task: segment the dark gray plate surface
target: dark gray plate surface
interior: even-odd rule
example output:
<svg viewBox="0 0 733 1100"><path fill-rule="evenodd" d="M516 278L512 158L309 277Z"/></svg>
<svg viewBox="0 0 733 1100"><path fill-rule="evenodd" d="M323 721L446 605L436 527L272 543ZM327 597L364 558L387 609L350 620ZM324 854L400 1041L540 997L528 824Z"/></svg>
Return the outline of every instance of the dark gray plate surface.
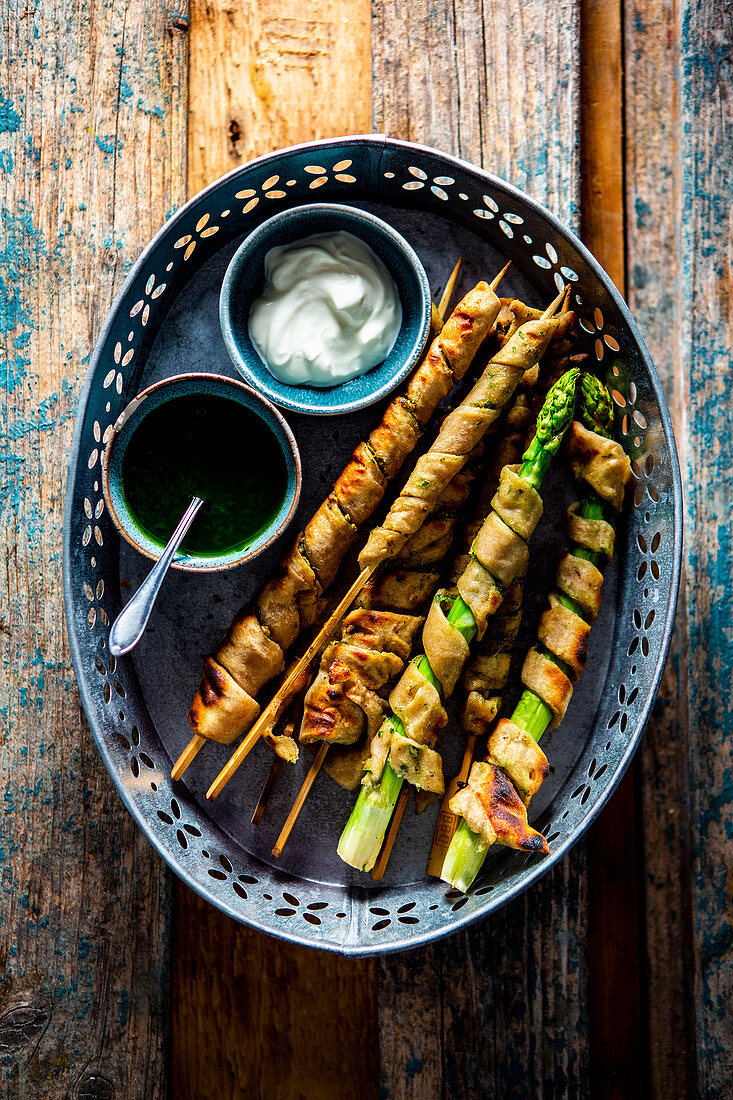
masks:
<svg viewBox="0 0 733 1100"><path fill-rule="evenodd" d="M99 341L80 408L67 501L65 587L75 666L88 716L107 766L131 811L161 854L190 885L233 916L279 936L352 954L415 946L492 910L528 885L575 841L616 785L638 741L661 675L674 613L681 550L679 477L668 415L651 362L631 317L608 280L577 240L542 210L502 182L432 150L372 137L298 147L240 168L198 196L169 221L129 275ZM250 815L272 758L267 746L258 746L217 801L207 804L202 793L232 750L207 744L181 784L170 784L170 764L190 737L186 714L199 680L201 656L220 641L236 608L256 589L283 551L282 542L242 569L205 577L171 573L145 636L133 655L115 664L105 650L109 623L149 566L117 537L100 504L99 453L114 418L142 386L174 372L206 370L234 375L218 325L218 292L228 259L245 233L278 208L315 199L363 204L402 232L418 252L437 293L459 254L464 258L459 290L514 261L501 291L544 305L562 280L571 279L590 354L615 392L624 444L634 460L633 500L620 522L617 561L607 575L602 612L592 632L589 664L561 729L542 740L554 771L533 805L532 818L551 839L552 856L544 860L497 849L468 898L424 877L437 808L418 817L407 810L383 886L350 869L336 857L336 842L355 798L321 775L280 861L269 853L311 758L282 769L264 821L254 830ZM302 449L304 477L298 527L314 512L357 442L379 417L378 407L345 418L288 417ZM520 654L531 642L564 542L564 508L575 496L568 473L559 467L547 482L546 511L535 538ZM460 759L463 737L455 720L441 738L448 775Z"/></svg>

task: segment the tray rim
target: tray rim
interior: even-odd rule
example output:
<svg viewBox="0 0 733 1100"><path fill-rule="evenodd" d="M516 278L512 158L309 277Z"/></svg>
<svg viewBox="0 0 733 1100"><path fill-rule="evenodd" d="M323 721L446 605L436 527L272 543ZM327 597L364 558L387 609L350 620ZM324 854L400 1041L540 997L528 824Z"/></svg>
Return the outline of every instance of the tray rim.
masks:
<svg viewBox="0 0 733 1100"><path fill-rule="evenodd" d="M376 133L348 135L294 144L253 158L222 175L190 198L163 223L132 264L107 313L94 346L78 402L68 466L63 529L63 590L66 621L75 678L87 721L105 767L125 807L147 839L169 867L190 889L233 919L275 937L304 946L356 958L414 949L451 935L503 908L550 871L581 838L599 815L621 781L639 745L655 702L668 656L677 609L681 574L683 537L683 495L678 453L671 416L660 378L635 318L609 275L576 233L547 207L506 180L469 161L423 143L410 142ZM131 798L115 768L106 742L98 731L90 691L83 675L79 675L82 657L73 617L72 577L70 573L72 513L85 412L102 352L122 300L161 239L205 197L227 181L257 165L265 165L279 155L318 151L346 145L360 144L426 154L472 174L530 207L577 250L611 297L632 334L643 359L660 414L661 426L670 461L673 544L671 555L672 575L658 658L649 678L650 688L631 737L612 778L573 833L546 858L527 869L526 874L506 896L470 913L458 914L447 925L378 945L317 941L302 934L275 929L253 915L246 916L202 886L148 827L147 817ZM282 871L282 880L306 881ZM393 887L386 887L382 893L392 892Z"/></svg>

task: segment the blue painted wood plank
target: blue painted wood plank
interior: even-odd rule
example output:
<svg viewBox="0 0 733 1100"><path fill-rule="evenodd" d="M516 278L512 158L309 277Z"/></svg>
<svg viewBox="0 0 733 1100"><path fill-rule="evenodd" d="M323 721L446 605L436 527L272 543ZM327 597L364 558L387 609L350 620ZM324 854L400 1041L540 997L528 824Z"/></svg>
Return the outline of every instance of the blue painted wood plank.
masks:
<svg viewBox="0 0 733 1100"><path fill-rule="evenodd" d="M730 399L733 298L730 265L733 158L732 64L733 16L729 5L686 0L681 3L635 0L626 4L628 237L630 302L648 339L674 414L686 501L684 576L676 633L660 699L642 751L645 888L648 970L649 1049L653 1095L733 1095L733 933L731 873L733 846L733 722L729 700L733 662L730 517L733 504L733 408Z"/></svg>
<svg viewBox="0 0 733 1100"><path fill-rule="evenodd" d="M127 267L166 214L185 196L185 37L172 23L182 13L163 0L104 0L91 9L63 2L51 8L5 0L0 5L0 392L0 519L2 537L0 652L2 656L0 766L0 1092L10 1098L164 1096L169 888L166 873L123 809L100 762L80 710L64 627L60 571L65 472L77 399L96 335Z"/></svg>

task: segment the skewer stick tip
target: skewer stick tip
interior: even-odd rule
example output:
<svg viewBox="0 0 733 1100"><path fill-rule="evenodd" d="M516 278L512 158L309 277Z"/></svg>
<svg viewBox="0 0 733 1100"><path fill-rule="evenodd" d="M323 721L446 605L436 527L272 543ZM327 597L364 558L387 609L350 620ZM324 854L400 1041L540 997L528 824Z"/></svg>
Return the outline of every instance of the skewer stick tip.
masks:
<svg viewBox="0 0 733 1100"><path fill-rule="evenodd" d="M489 285L491 290L495 291L498 287L500 283L507 271L511 265L511 261L509 261L499 273L495 277Z"/></svg>
<svg viewBox="0 0 733 1100"><path fill-rule="evenodd" d="M206 738L198 734L194 734L185 748L174 763L171 773L171 777L174 782L180 780L191 763L205 743Z"/></svg>
<svg viewBox="0 0 733 1100"><path fill-rule="evenodd" d="M561 291L553 301L547 308L542 315L541 320L548 320L555 316L565 297L568 290L570 289L569 284L563 286Z"/></svg>
<svg viewBox="0 0 733 1100"><path fill-rule="evenodd" d="M296 822L305 801L316 778L323 764L330 745L329 742L322 743L301 787L284 825L272 850L272 855L277 858L280 856Z"/></svg>
<svg viewBox="0 0 733 1100"><path fill-rule="evenodd" d="M560 310L561 313L567 312L569 308L570 304L571 292L571 287L569 283L566 286L565 294Z"/></svg>
<svg viewBox="0 0 733 1100"><path fill-rule="evenodd" d="M459 257L447 281L438 306L438 313L442 321L445 316L449 303L453 293L462 262L462 258Z"/></svg>

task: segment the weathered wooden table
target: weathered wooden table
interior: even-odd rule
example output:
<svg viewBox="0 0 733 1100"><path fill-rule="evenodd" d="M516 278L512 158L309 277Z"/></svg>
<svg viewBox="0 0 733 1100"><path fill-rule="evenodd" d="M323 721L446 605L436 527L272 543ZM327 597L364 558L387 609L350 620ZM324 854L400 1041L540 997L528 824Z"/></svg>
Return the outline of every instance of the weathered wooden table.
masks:
<svg viewBox="0 0 733 1100"><path fill-rule="evenodd" d="M0 31L0 309L2 409L0 460L2 711L0 739L0 1092L11 1098L377 1098L581 1096L733 1096L731 681L733 662L730 509L733 502L731 212L733 193L733 13L729 5L690 0L383 0L190 0L98 0L93 5L2 0ZM673 412L686 491L685 569L676 638L658 705L633 769L583 846L529 894L472 931L411 954L358 963L288 947L237 926L176 884L123 811L91 742L76 692L64 630L60 574L63 485L77 399L98 330L130 262L169 213L211 179L255 154L304 139L373 130L430 143L479 163L528 191L577 228L625 292L648 340Z"/></svg>

